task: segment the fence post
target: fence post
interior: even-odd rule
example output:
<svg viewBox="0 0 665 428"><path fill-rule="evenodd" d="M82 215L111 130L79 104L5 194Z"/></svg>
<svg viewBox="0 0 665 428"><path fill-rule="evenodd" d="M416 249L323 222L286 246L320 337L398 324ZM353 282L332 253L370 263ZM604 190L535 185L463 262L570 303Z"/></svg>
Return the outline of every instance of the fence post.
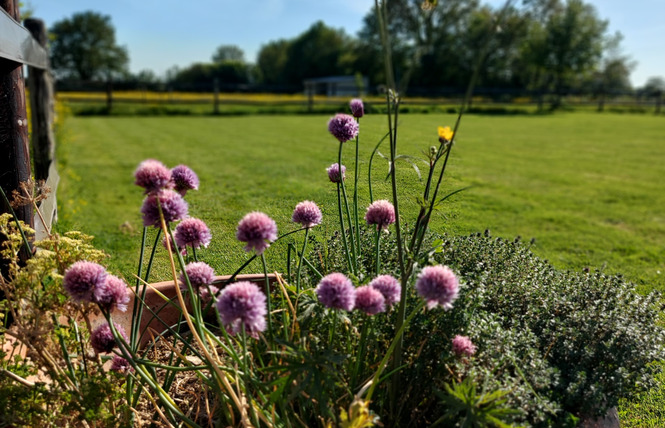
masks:
<svg viewBox="0 0 665 428"><path fill-rule="evenodd" d="M34 175L36 180L46 180L49 175L49 169L54 157L55 144L52 128L54 104L53 91L53 82L49 71L33 67L28 67L28 87L30 91L31 114ZM47 41L46 27L43 21L38 19L29 18L24 21L25 26L42 47L46 47Z"/></svg>
<svg viewBox="0 0 665 428"><path fill-rule="evenodd" d="M109 77L107 82L106 85L106 104L107 114L111 114L113 102L113 92L112 81L110 77Z"/></svg>
<svg viewBox="0 0 665 428"><path fill-rule="evenodd" d="M656 95L656 105L655 114L660 114L662 102L663 95L663 91L659 90Z"/></svg>
<svg viewBox="0 0 665 428"><path fill-rule="evenodd" d="M215 78L213 83L214 89L214 114L217 115L219 114L219 79Z"/></svg>
<svg viewBox="0 0 665 428"><path fill-rule="evenodd" d="M28 123L26 115L25 92L22 64L7 60L0 60L0 185L9 199L15 189L20 191L20 183L29 181L31 176L30 155L28 137ZM33 217L32 206L28 204L15 209L17 216L28 225L33 226ZM18 3L13 0L0 0L0 7L4 8L11 17L18 21L19 17ZM9 212L9 208L3 200L0 204L0 212Z"/></svg>
<svg viewBox="0 0 665 428"><path fill-rule="evenodd" d="M35 180L45 180L50 192L47 198L40 202L39 209L43 222L39 221L35 222L35 233L38 240L47 238L57 217L57 202L56 195L59 178L55 162L55 138L53 133L54 97L53 80L50 70L45 70L34 67L28 67L28 85L30 92L33 160ZM24 27L29 30L33 37L42 47L46 48L48 38L45 23L38 19L29 18L24 21Z"/></svg>

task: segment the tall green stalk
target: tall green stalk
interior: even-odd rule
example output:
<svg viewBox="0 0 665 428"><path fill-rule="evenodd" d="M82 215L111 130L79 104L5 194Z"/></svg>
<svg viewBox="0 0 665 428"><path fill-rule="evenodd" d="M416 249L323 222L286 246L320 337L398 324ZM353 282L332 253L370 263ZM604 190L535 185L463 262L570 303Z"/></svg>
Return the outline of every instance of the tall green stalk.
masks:
<svg viewBox="0 0 665 428"><path fill-rule="evenodd" d="M347 195L345 186L345 182L342 178L341 173L342 148L344 143L340 142L338 154L338 164L340 167L340 183L342 191L344 202L346 214L348 227L349 239L351 243L351 249L352 265L351 269L355 276L358 274L357 269L357 256L355 248L355 243L353 227Z"/></svg>
<svg viewBox="0 0 665 428"><path fill-rule="evenodd" d="M348 247L348 243L346 234L345 229L343 212L342 203L342 187L344 179L343 176L341 160L341 143L340 146L337 165L338 167L337 194L338 213L340 224L340 231L344 249L345 254L347 259L347 263L350 271L355 272L350 252Z"/></svg>
<svg viewBox="0 0 665 428"><path fill-rule="evenodd" d="M301 257L300 257L297 269L296 284L296 289L297 293L300 293L301 288L300 286L301 270L307 246L310 227L306 228L304 240L302 250Z"/></svg>
<svg viewBox="0 0 665 428"><path fill-rule="evenodd" d="M354 186L354 192L353 196L354 212L355 227L356 239L356 253L357 257L360 257L360 236L359 227L358 204L358 189L359 167L359 136L356 136L355 143L355 163ZM359 125L360 118L356 118Z"/></svg>

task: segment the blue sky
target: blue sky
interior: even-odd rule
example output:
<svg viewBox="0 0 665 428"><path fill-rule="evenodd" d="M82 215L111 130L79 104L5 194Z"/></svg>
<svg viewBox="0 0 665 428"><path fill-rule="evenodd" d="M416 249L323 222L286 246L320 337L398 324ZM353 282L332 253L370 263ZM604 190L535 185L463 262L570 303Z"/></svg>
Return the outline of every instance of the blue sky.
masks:
<svg viewBox="0 0 665 428"><path fill-rule="evenodd" d="M130 69L134 72L149 68L160 75L173 65L186 66L192 63L209 61L216 47L222 44L235 44L244 49L247 61L253 62L262 44L281 38L291 38L301 33L317 20L322 20L329 26L343 29L349 34L355 35L362 25L362 19L374 4L374 0L199 0L193 1L153 0L29 0L36 17L46 20L47 25L81 11L92 10L112 16L118 42L128 47L130 58ZM620 31L624 35L623 50L638 62L630 78L635 86L642 86L650 76L665 76L665 0L585 0L595 6L601 18L610 20L610 32ZM501 5L504 0L485 0L492 5Z"/></svg>

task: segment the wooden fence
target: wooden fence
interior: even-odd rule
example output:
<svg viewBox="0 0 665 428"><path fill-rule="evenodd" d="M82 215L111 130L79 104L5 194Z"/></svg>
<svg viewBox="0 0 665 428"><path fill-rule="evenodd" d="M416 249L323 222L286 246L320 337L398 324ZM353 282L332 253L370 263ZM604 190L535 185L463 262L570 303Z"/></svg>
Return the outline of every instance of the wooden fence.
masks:
<svg viewBox="0 0 665 428"><path fill-rule="evenodd" d="M15 190L24 195L21 183L31 183L32 173L30 150L32 146L35 181L43 181L50 190L48 197L40 202L38 214L45 220L34 222L34 211L31 203L16 207L14 211L21 220L35 228L37 232L36 240L46 236L56 218L56 191L59 178L54 160L55 143L52 128L54 107L53 84L46 47L47 39L46 28L42 20L26 19L23 27L19 22L18 0L0 0L0 186L10 200ZM27 117L25 92L24 65L28 65L28 85L30 97L31 117ZM10 212L11 208L3 199L0 203L0 212ZM28 129L30 120L31 135L29 140Z"/></svg>

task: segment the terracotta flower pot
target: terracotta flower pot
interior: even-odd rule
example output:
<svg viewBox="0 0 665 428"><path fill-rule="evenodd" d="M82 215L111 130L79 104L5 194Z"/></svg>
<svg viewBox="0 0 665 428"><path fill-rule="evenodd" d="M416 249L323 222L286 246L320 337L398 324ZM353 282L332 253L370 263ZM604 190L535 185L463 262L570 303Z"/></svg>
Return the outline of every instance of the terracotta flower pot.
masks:
<svg viewBox="0 0 665 428"><path fill-rule="evenodd" d="M181 321L181 312L175 287L178 285L173 281L165 281L152 284L145 290L144 302L147 307L143 308L143 313L139 330L141 337L140 345L145 346L151 339L151 331L155 335L162 333L170 327ZM136 299L132 292L127 311L123 312L116 311L112 313L113 320L122 326L128 335L131 330L132 314ZM265 276L261 274L245 274L236 276L235 281L247 281L255 283L263 290L265 283ZM215 276L213 284L221 290L231 275ZM93 330L97 325L107 322L101 315L91 320ZM159 293L172 300L178 307L174 307L171 303L166 303ZM268 274L271 286L276 280L276 274ZM155 314L151 312L147 308L151 309ZM188 309L191 314L191 308Z"/></svg>

